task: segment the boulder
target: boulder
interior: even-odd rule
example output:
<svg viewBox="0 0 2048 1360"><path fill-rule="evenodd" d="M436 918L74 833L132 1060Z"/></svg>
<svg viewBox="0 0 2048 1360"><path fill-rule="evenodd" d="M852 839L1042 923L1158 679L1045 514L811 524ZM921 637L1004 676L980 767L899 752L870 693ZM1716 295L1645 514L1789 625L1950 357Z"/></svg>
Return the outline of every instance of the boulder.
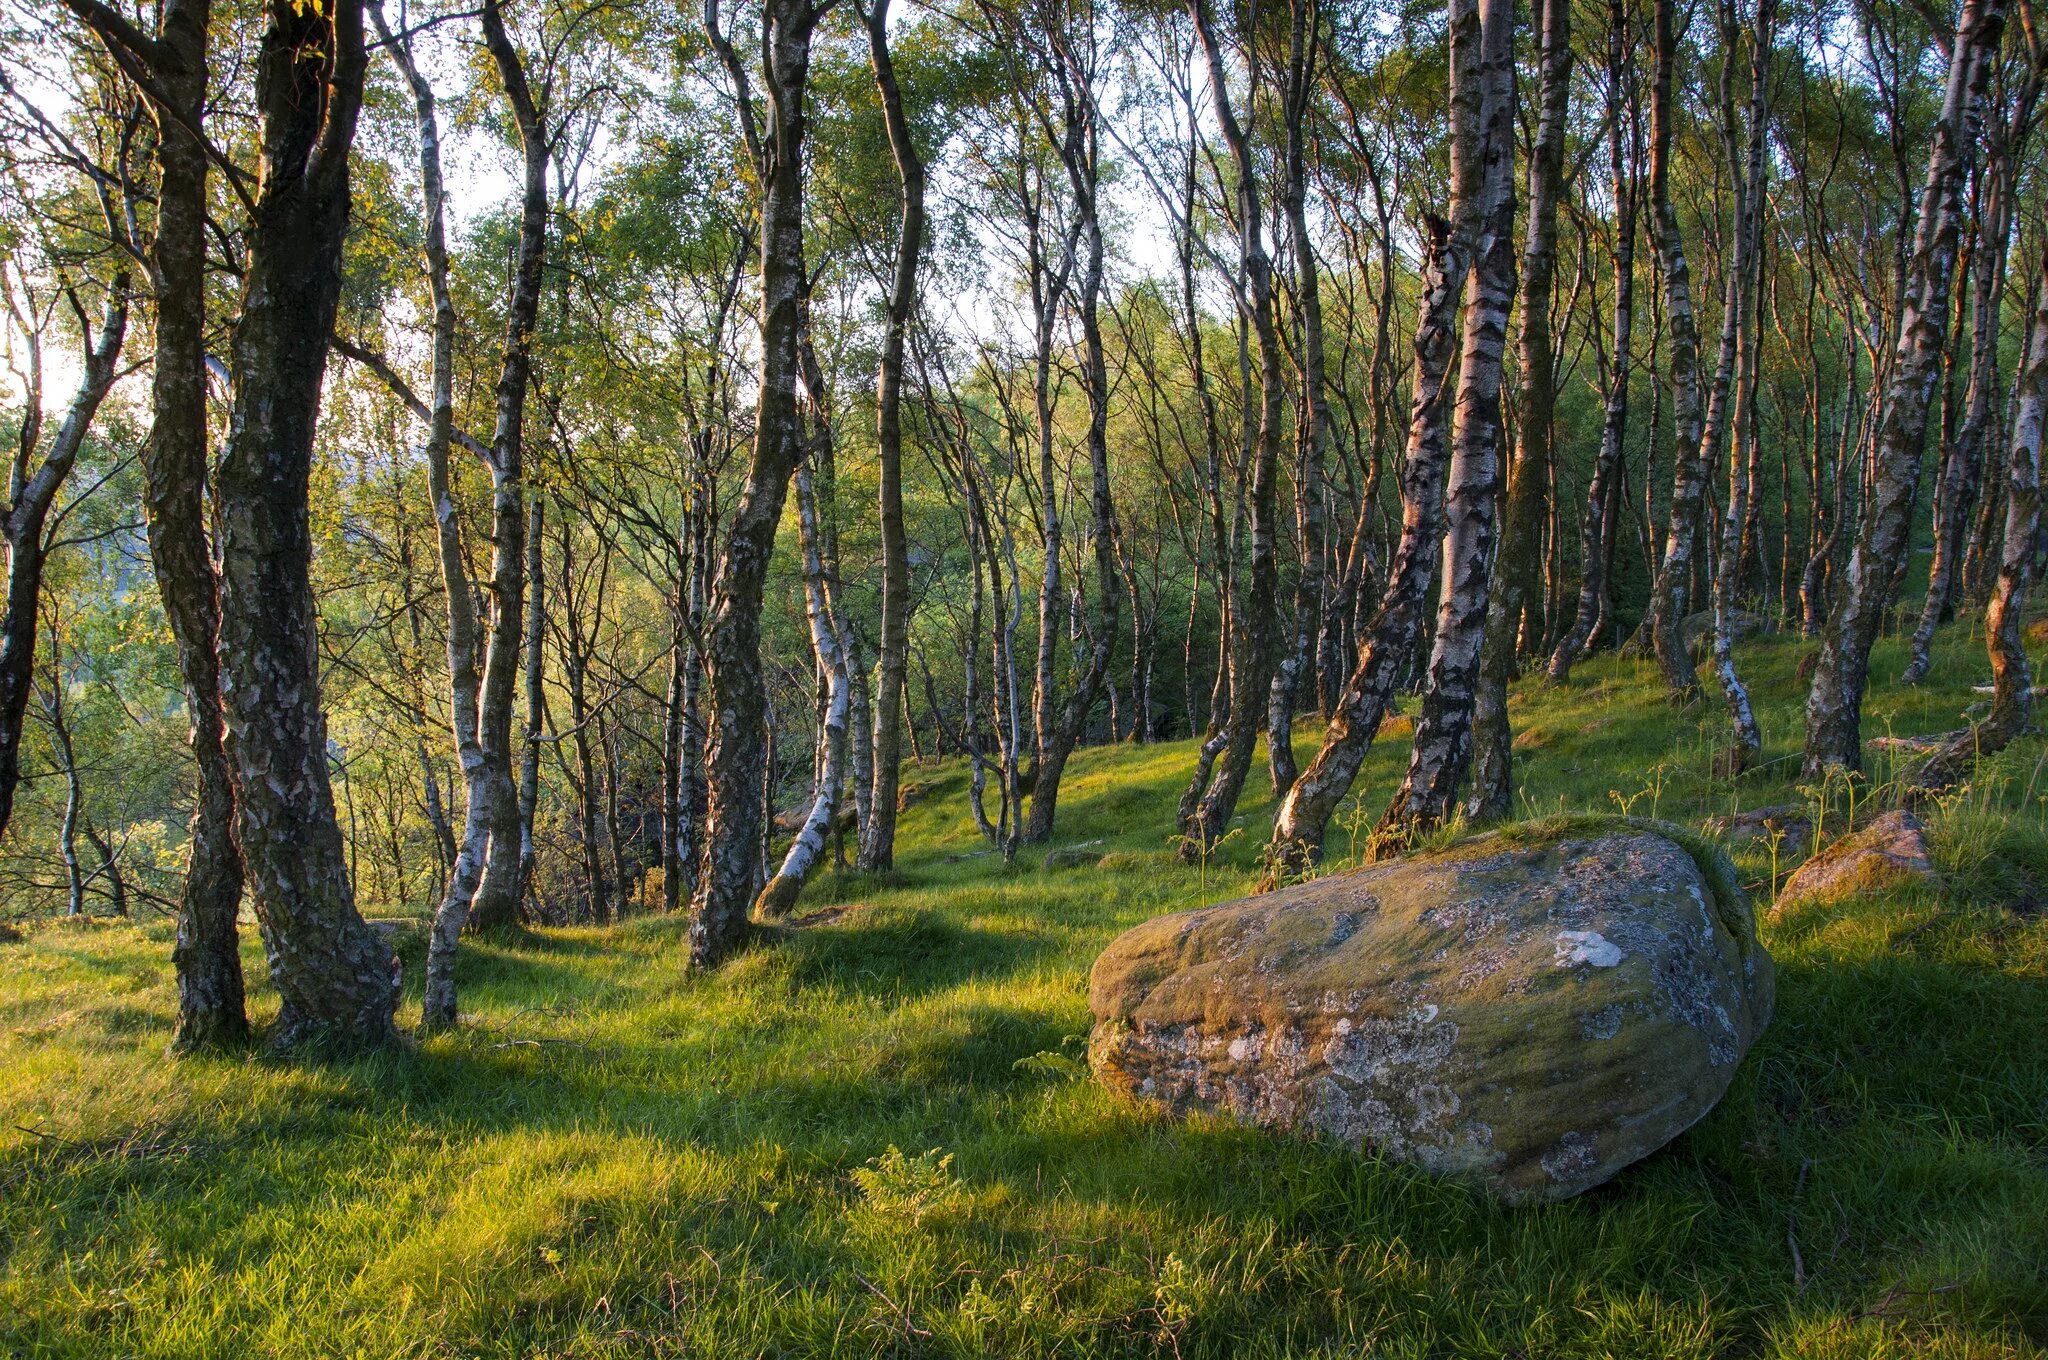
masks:
<svg viewBox="0 0 2048 1360"><path fill-rule="evenodd" d="M1772 1011L1774 975L1726 856L1662 825L1608 817L1525 824L1430 853L1313 881L1267 895L1152 919L1116 939L1091 972L1091 1066L1107 1087L1174 1108L1220 1110L1257 1124L1321 1135L1476 1184L1509 1201L1561 1199L1596 1185L1672 1140L1714 1106Z"/></svg>
<svg viewBox="0 0 2048 1360"><path fill-rule="evenodd" d="M1796 852L1807 847L1813 832L1812 820L1808 807L1800 804L1785 804L1708 818L1704 824L1705 832L1732 846L1745 846L1760 842L1767 846L1773 836L1781 836L1780 849Z"/></svg>
<svg viewBox="0 0 2048 1360"><path fill-rule="evenodd" d="M1901 809L1884 813L1857 830L1823 848L1789 877L1776 899L1774 913L1800 903L1822 901L1916 881L1932 882L1935 874L1922 823L1911 812Z"/></svg>

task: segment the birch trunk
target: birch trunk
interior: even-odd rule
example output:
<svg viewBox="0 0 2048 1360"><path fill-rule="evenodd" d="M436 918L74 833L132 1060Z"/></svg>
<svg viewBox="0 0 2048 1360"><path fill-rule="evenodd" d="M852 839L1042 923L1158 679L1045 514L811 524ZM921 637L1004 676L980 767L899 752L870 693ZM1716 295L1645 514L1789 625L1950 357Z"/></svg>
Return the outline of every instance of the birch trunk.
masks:
<svg viewBox="0 0 2048 1360"><path fill-rule="evenodd" d="M228 749L237 777L241 846L282 1008L274 1035L280 1047L320 1039L360 1045L389 1041L397 995L391 950L357 913L329 778L327 740L317 663L318 613L310 585L309 478L328 347L339 298L341 253L349 206L348 158L361 101L365 59L361 0L339 0L317 7L272 0L257 57L260 178L246 249L240 311L231 346L233 406L219 477L222 594L218 645Z"/></svg>
<svg viewBox="0 0 2048 1360"><path fill-rule="evenodd" d="M1201 40L1217 118L1237 171L1237 195L1245 310L1259 346L1261 401L1249 459L1250 558L1245 582L1236 600L1230 643L1230 698L1213 770L1197 802L1183 798L1181 856L1188 861L1200 858L1225 834L1251 763L1269 690L1276 629L1277 592L1275 543L1277 451L1284 398L1280 344L1275 323L1270 259L1263 238L1263 216L1254 154L1232 105L1221 47L1205 0L1190 0L1190 10Z"/></svg>
<svg viewBox="0 0 2048 1360"><path fill-rule="evenodd" d="M768 698L761 668L760 623L767 570L791 475L802 455L804 433L797 403L798 349L805 267L803 233L803 169L804 107L812 37L820 12L806 0L767 0L763 64L770 95L765 136L755 128L746 70L721 37L721 57L733 77L763 191L761 210L760 384L753 453L713 585L706 649L708 728L705 760L707 809L701 876L692 901L689 960L696 969L716 966L744 941L761 871L767 782ZM715 3L707 27L717 31Z"/></svg>
<svg viewBox="0 0 2048 1360"><path fill-rule="evenodd" d="M923 242L925 173L902 103L887 38L889 0L877 0L860 14L868 33L870 57L899 185L901 212L877 384L878 509L883 561L881 619L872 740L873 772L868 814L861 824L858 863L865 872L882 872L893 867L909 640L910 586L902 494L902 438L901 415L905 342L916 293L918 259Z"/></svg>
<svg viewBox="0 0 2048 1360"><path fill-rule="evenodd" d="M1628 12L1625 0L1610 0L1607 54L1607 116L1609 120L1611 193L1615 204L1614 261L1613 352L1605 392L1601 443L1586 496L1580 531L1581 583L1572 625L1549 659L1545 676L1551 684L1563 684L1580 654L1590 645L1605 608L1609 579L1608 564L1619 526L1614 510L1619 508L1614 492L1619 478L1627 430L1632 349L1637 186L1630 154L1632 116L1626 106Z"/></svg>
<svg viewBox="0 0 2048 1360"><path fill-rule="evenodd" d="M1281 802L1267 856L1266 887L1306 874L1322 857L1328 824L1349 791L1419 643L1442 525L1443 478L1448 452L1448 380L1458 338L1457 307L1479 231L1485 91L1480 76L1482 23L1477 0L1453 0L1449 16L1449 121L1451 132L1450 220L1430 218L1416 323L1410 421L1401 477L1402 532L1389 565L1386 593L1360 643L1357 661L1338 698L1319 751Z"/></svg>
<svg viewBox="0 0 2048 1360"><path fill-rule="evenodd" d="M1896 348L1876 434L1870 502L1824 631L1808 702L1804 776L1817 780L1832 766L1852 771L1861 769L1860 719L1870 654L1886 613L1893 566L1906 553L1931 398L1940 373L1959 230L1961 187L1982 135L1985 98L2006 18L2005 0L1967 0L1954 38L1943 105L1930 148L1920 216L1902 290Z"/></svg>
<svg viewBox="0 0 2048 1360"><path fill-rule="evenodd" d="M1480 88L1482 92L1480 196L1481 227L1467 286L1441 567L1444 584L1424 696L1406 777L1380 820L1383 834L1403 835L1437 825L1451 817L1470 763L1475 695L1488 604L1502 433L1500 392L1507 319L1515 288L1512 4L1507 0L1481 0Z"/></svg>
<svg viewBox="0 0 2048 1360"><path fill-rule="evenodd" d="M1467 811L1473 821L1497 820L1510 814L1513 799L1512 736L1507 711L1507 685L1516 676L1525 615L1534 609L1541 592L1541 543L1552 471L1556 357L1551 315L1556 266L1558 200L1561 192L1572 61L1569 0L1540 0L1539 117L1528 173L1528 207L1518 328L1519 386L1517 408L1521 444L1508 483L1494 584L1488 606L1473 712L1472 788Z"/></svg>
<svg viewBox="0 0 2048 1360"><path fill-rule="evenodd" d="M1296 421L1296 453L1293 469L1295 518L1299 564L1295 590L1292 636L1271 681L1267 734L1269 769L1276 797L1283 797L1299 775L1292 745L1292 715L1301 702L1303 682L1312 680L1323 616L1328 532L1324 478L1330 423L1325 377L1325 339L1316 256L1306 214L1305 126L1315 86L1320 39L1320 9L1314 0L1291 0L1289 57L1283 103L1285 130L1284 171L1281 194L1295 266L1296 304L1299 312L1301 392Z"/></svg>
<svg viewBox="0 0 2048 1360"><path fill-rule="evenodd" d="M1733 180L1734 240L1728 263L1721 357L1701 460L1707 466L1720 426L1720 412L1733 403L1733 427L1729 441L1729 498L1713 585L1713 667L1729 711L1734 742L1721 756L1720 771L1729 777L1742 773L1761 752L1761 736L1748 692L1737 671L1733 653L1733 614L1743 559L1744 536L1751 512L1751 449L1755 411L1753 395L1759 364L1755 315L1760 269L1770 46L1775 27L1773 0L1759 0L1751 29L1751 71L1746 158L1738 163L1738 135L1732 95L1732 70L1739 25L1735 0L1722 0L1723 69L1721 88L1723 135Z"/></svg>
<svg viewBox="0 0 2048 1360"><path fill-rule="evenodd" d="M1994 147L1983 176L1983 193L1977 209L1977 239L1973 250L1971 358L1963 421L1946 455L1933 518L1934 539L1928 589L1911 643L1911 657L1900 681L1917 685L1931 670L1933 633L1953 615L1970 510L1980 498L1985 448L1991 433L1993 392L1997 384L1997 353L2010 231L2006 165Z"/></svg>
<svg viewBox="0 0 2048 1360"><path fill-rule="evenodd" d="M1697 691L1697 679L1682 634L1705 498L1705 468L1701 460L1702 417L1698 373L1698 336L1691 298L1689 267L1669 182L1673 152L1673 82L1679 36L1673 29L1674 0L1655 0L1655 65L1651 117L1650 190L1653 234L1664 298L1670 357L1667 382L1672 394L1674 457L1672 492L1664 552L1654 580L1645 630L1653 653L1672 692L1689 696Z"/></svg>

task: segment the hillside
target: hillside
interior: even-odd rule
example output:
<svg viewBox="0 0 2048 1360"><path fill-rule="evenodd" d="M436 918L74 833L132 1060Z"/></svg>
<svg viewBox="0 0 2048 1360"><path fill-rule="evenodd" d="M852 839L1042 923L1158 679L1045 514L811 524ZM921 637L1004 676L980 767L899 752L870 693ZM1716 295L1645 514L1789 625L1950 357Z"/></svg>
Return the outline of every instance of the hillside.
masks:
<svg viewBox="0 0 2048 1360"><path fill-rule="evenodd" d="M1779 968L1779 1014L1719 1109L1673 1146L1577 1201L1516 1211L1350 1153L1133 1107L1082 1078L1086 969L1115 933L1149 916L1236 894L1248 884L1271 808L1260 766L1236 836L1206 871L1178 866L1167 841L1190 744L1083 750L1061 792L1058 847L1080 866L1045 868L1041 849L1007 871L974 834L959 767L912 768L896 879L823 878L806 890L800 921L710 976L685 976L681 919L532 932L466 946L463 1027L398 1053L328 1064L163 1056L174 1014L167 925L42 925L0 952L0 1353L28 1356L1426 1356L2014 1356L2048 1343L2048 818L2047 747L2029 738L1933 819L1942 888L1792 912L1763 926ZM1719 711L1670 709L1650 668L1605 657L1582 666L1564 691L1516 690L1525 812L1628 810L1693 825L1718 812L1822 796L1791 787L1799 729L1796 640L1745 646L1771 765L1731 787L1706 776ZM1984 665L1981 644L1952 636L1928 685L1896 692L1903 642L1880 644L1866 733L1953 728ZM1397 722L1360 779L1369 824L1407 756ZM1761 898L1803 848L1738 859ZM407 931L405 1018L417 1018L422 939ZM250 1000L260 1026L276 999L262 987Z"/></svg>

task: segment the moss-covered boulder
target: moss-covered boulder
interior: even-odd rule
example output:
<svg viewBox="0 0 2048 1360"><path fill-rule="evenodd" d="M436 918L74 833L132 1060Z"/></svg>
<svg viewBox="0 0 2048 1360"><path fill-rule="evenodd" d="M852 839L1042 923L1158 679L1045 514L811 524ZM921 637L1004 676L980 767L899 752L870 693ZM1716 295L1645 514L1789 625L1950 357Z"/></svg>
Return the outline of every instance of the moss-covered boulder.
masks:
<svg viewBox="0 0 2048 1360"><path fill-rule="evenodd" d="M1222 1110L1256 1123L1323 1135L1479 1184L1511 1201L1576 1195L1663 1146L1712 1108L1772 1011L1773 971L1725 854L1674 828L1614 818L1531 823L1442 850L1321 879L1267 895L1152 919L1116 939L1093 966L1091 1066L1109 1088L1176 1108Z"/></svg>
<svg viewBox="0 0 2048 1360"><path fill-rule="evenodd" d="M1823 848L1790 876L1780 891L1772 911L1781 912L1798 905L1839 900L1852 895L1935 881L1936 873L1922 822L1909 810L1895 809L1880 815L1861 828Z"/></svg>

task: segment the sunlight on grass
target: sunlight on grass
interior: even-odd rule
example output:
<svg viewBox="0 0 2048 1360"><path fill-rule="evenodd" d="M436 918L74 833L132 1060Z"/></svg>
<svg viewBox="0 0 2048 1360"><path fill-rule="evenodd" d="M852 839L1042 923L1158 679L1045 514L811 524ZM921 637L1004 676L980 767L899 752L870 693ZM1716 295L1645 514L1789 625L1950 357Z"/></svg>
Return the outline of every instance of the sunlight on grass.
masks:
<svg viewBox="0 0 2048 1360"><path fill-rule="evenodd" d="M1169 815L1194 757L1188 743L1077 754L1052 848L1086 847L1078 867L1005 866L975 836L958 768L920 772L936 786L904 814L899 869L886 883L827 875L799 909L844 911L751 949L713 977L686 975L681 921L653 919L473 944L462 959L467 1024L399 1054L300 1068L254 1058L166 1059L172 1012L166 926L46 925L0 955L0 1354L36 1356L1561 1356L2006 1356L2048 1339L2048 942L2044 746L2027 740L1933 817L1942 888L1791 912L1764 929L1779 968L1779 1014L1720 1107L1672 1147L1577 1201L1511 1211L1372 1157L1120 1102L1080 1076L1087 969L1108 939L1139 920L1241 892L1254 876L1273 810L1261 773L1207 876L1172 860ZM1732 786L1708 773L1723 719L1717 704L1671 709L1649 669L1602 657L1557 691L1526 684L1514 697L1524 814L1628 811L1689 824L1733 810L1795 802L1802 642L1777 638L1743 649L1765 733L1765 768ZM1919 690L1872 694L1869 732L1953 729L1983 657L1954 640ZM1407 745L1389 736L1366 763L1357 804L1368 823L1398 782ZM1740 876L1763 892L1806 847L1739 846ZM1332 869L1364 848L1335 830ZM1895 673L1902 648L1884 643L1876 674Z"/></svg>

